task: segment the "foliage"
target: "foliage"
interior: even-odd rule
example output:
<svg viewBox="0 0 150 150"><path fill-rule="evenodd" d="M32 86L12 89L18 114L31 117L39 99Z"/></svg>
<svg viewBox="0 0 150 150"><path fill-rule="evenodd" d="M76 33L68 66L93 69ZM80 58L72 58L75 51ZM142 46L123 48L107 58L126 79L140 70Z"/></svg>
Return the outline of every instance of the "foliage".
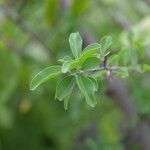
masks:
<svg viewBox="0 0 150 150"><path fill-rule="evenodd" d="M60 81L57 86L56 91L55 97L59 99L61 102L64 98L65 107L66 109L69 101L69 98L71 94L75 83L77 83L78 87L85 97L86 101L86 103L92 107L93 107L97 104L94 92L97 91L97 87L98 83L97 82L97 78L92 77L94 73L99 72L105 70L107 71L107 75L110 77L114 74L124 78L129 76L129 74L128 70L129 70L131 66L133 70L137 68L132 67L132 65L124 66L120 66L119 64L119 60L126 59L127 59L128 55L126 57L126 53L129 53L130 49L125 50L121 51L120 52L119 54L111 55L111 59L109 62L111 65L111 67L107 65L107 59L109 59L108 55L109 55L110 52L109 47L111 46L112 42L112 38L111 36L107 36L103 37L100 43L101 44L96 43L88 45L87 47L82 50L82 39L79 34L78 32L76 33L72 33L69 38L70 47L74 58L67 56L59 60L62 62L62 66L52 66L45 69L39 73L33 78L31 82L30 89L32 90L36 89L39 85L59 75L64 74L65 78ZM90 69L88 69L92 66L90 66L83 70L83 65L87 59L91 58L93 58L90 60L92 65L93 63L93 59L99 58L99 67ZM143 64L139 69L144 71L149 70L149 65ZM112 66L115 61L116 66ZM89 59L88 62L89 64Z"/></svg>
<svg viewBox="0 0 150 150"><path fill-rule="evenodd" d="M0 3L0 150L68 150L72 149L103 150L122 150L126 149L133 150L144 150L141 146L140 140L142 136L138 139L133 132L136 126L140 127L141 123L140 121L149 122L150 118L150 96L149 91L150 75L149 71L150 57L150 9L148 0L92 0L48 0L44 1L38 0L1 0ZM130 101L137 111L137 117L130 119L114 96L109 93L107 81L108 77L113 83L109 70L105 69L98 71L104 64L105 56L107 60L106 66L110 68L119 67L119 70L113 70L113 74L121 78L121 84L124 84L130 97ZM82 36L82 47L81 51L73 54L74 48L69 47L68 38L70 34L79 31ZM48 73L40 82L36 81L33 88L38 87L34 92L29 90L30 81L40 70L44 70L45 67ZM84 103L87 102L92 106L96 104L94 108ZM81 43L80 38L75 43ZM56 67L51 70L52 65ZM130 107L126 107L127 112ZM109 44L105 45L106 40ZM102 40L104 43L102 47ZM64 110L63 104L66 110ZM136 134L137 136L142 134ZM86 81L86 83L81 82Z"/></svg>

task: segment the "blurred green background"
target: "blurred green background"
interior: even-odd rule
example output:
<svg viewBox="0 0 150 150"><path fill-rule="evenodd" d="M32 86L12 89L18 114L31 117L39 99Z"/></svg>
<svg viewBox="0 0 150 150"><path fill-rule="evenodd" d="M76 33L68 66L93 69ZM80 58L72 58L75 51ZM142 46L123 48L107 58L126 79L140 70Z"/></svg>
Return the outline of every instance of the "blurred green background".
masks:
<svg viewBox="0 0 150 150"><path fill-rule="evenodd" d="M141 63L150 63L150 0L0 0L0 150L95 150L140 150L144 149L136 136L131 132L136 123L142 118L146 122L149 127L150 123L150 73L131 73L129 78L121 80L128 89L132 101L138 112L138 118L131 120L125 117L125 113L113 97L107 97L106 92L107 86L105 81L100 80L99 85L100 89L96 95L98 103L94 109L87 106L83 97L76 87L70 101L68 111L65 110L62 103L54 99L56 83L61 79L57 78L44 84L32 93L29 89L29 84L32 77L42 69L53 64L58 64L57 60L61 58L67 54L71 54L68 41L69 33L79 31L84 39L84 46L91 42L99 42L102 36L110 34L113 38L113 42L112 51L117 52L125 47L137 50L140 55L138 59ZM137 60L136 56L131 54L134 60Z"/></svg>

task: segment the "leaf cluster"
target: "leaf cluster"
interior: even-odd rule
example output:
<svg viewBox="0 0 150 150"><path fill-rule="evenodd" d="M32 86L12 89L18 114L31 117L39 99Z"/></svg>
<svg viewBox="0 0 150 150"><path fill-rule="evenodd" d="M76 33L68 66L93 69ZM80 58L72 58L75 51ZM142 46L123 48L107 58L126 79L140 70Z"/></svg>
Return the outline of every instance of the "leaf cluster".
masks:
<svg viewBox="0 0 150 150"><path fill-rule="evenodd" d="M98 78L99 78L104 75L107 76L111 77L112 74L115 74L124 78L125 77L129 76L128 70L131 68L124 66L119 66L119 63L121 59L125 57L126 51L124 50L120 51L119 54L116 54L110 55L111 51L110 52L110 47L112 44L112 37L110 36L105 36L101 39L100 43L93 43L82 49L82 45L83 41L78 31L77 33L72 33L69 38L69 42L72 53L72 56L66 56L63 58L58 60L63 65L57 65L48 67L43 70L36 75L32 80L30 85L30 89L33 90L43 83L57 76L62 75L64 75L62 79L58 84L56 88L56 91L55 98L61 101L64 101L64 105L65 109L67 109L68 103L73 90L76 83L81 92L82 92L85 98L86 102L89 106L93 107L95 106L97 102L95 97L95 93L98 89ZM145 65L144 64L143 68L150 68Z"/></svg>

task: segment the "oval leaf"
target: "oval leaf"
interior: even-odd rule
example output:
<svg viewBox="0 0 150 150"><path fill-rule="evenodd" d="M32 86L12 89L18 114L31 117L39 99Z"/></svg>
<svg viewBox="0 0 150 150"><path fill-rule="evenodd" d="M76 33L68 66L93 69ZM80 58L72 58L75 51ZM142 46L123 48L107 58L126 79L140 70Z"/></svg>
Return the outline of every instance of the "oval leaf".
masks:
<svg viewBox="0 0 150 150"><path fill-rule="evenodd" d="M70 47L75 58L79 58L80 55L82 50L82 39L78 32L76 33L72 33L69 38Z"/></svg>
<svg viewBox="0 0 150 150"><path fill-rule="evenodd" d="M82 64L82 68L85 70L91 69L98 68L100 64L101 63L99 58L97 57L93 57L95 56L87 58L87 60Z"/></svg>
<svg viewBox="0 0 150 150"><path fill-rule="evenodd" d="M52 67L48 67L43 70L36 75L31 81L30 86L30 90L34 90L35 89L41 84L52 78L53 78L61 74L61 67L59 66L50 66Z"/></svg>
<svg viewBox="0 0 150 150"><path fill-rule="evenodd" d="M107 65L118 65L118 61L119 59L117 54L113 54L115 55L110 56L107 62Z"/></svg>
<svg viewBox="0 0 150 150"><path fill-rule="evenodd" d="M92 77L89 77L89 78L94 84L94 88L95 86L94 91L96 91L98 90L98 83L96 79Z"/></svg>
<svg viewBox="0 0 150 150"><path fill-rule="evenodd" d="M92 107L94 107L96 104L97 103L95 97L94 93L95 89L95 85L94 84L89 78L82 75L78 76L76 76L76 78L77 84L82 93L84 94L87 104L91 106Z"/></svg>
<svg viewBox="0 0 150 150"><path fill-rule="evenodd" d="M101 41L101 51L103 55L104 55L110 46L111 46L112 42L112 37L110 36L104 36Z"/></svg>
<svg viewBox="0 0 150 150"><path fill-rule="evenodd" d="M86 47L83 51L83 52L80 57L79 60L80 60L80 64L81 64L86 61L86 59L90 57L97 52L98 49L100 49L100 44L96 43L92 44L91 44Z"/></svg>
<svg viewBox="0 0 150 150"><path fill-rule="evenodd" d="M66 96L70 95L71 92L74 86L75 82L75 78L72 76L68 76L66 77L59 82L56 88L56 91L55 98L59 99L61 102Z"/></svg>
<svg viewBox="0 0 150 150"><path fill-rule="evenodd" d="M100 44L96 43L92 43L94 44L91 44L84 48L83 52L90 50L96 49L96 50L100 49Z"/></svg>

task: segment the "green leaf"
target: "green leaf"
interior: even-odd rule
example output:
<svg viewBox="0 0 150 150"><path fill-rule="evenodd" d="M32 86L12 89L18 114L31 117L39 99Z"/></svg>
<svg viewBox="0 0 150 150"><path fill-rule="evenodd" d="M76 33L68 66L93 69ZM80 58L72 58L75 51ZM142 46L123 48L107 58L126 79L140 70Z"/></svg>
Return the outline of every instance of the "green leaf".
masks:
<svg viewBox="0 0 150 150"><path fill-rule="evenodd" d="M142 67L143 71L150 71L150 65L146 64L143 64Z"/></svg>
<svg viewBox="0 0 150 150"><path fill-rule="evenodd" d="M92 74L91 76L94 78L98 78L105 79L105 78L108 74L108 71L106 70L101 70L99 71L98 71Z"/></svg>
<svg viewBox="0 0 150 150"><path fill-rule="evenodd" d="M64 63L66 61L71 61L73 59L69 56L65 56L65 57L58 60L60 62Z"/></svg>
<svg viewBox="0 0 150 150"><path fill-rule="evenodd" d="M84 63L86 60L86 59L90 57L97 52L98 49L100 49L100 44L96 43L92 44L91 44L86 47L83 51L83 52L80 57L79 60L80 60L80 64Z"/></svg>
<svg viewBox="0 0 150 150"><path fill-rule="evenodd" d="M70 70L75 68L79 66L79 65L83 65L81 64L83 63L90 57L94 54L95 54L98 49L100 48L100 44L95 43L93 44L92 44L86 47L83 51L83 52L80 57L74 60L72 60L71 64L67 64L71 66L69 66L70 68Z"/></svg>
<svg viewBox="0 0 150 150"><path fill-rule="evenodd" d="M118 61L122 60L122 58L126 55L125 52L126 54L126 49L124 49L120 51L118 55Z"/></svg>
<svg viewBox="0 0 150 150"><path fill-rule="evenodd" d="M30 86L30 90L33 90L37 88L38 86L47 81L50 79L51 79L61 74L61 67L59 66L50 66L52 67L48 67L43 70L36 75L31 81Z"/></svg>
<svg viewBox="0 0 150 150"><path fill-rule="evenodd" d="M65 61L62 66L62 70L61 68L62 73L65 73L69 71L70 69L71 64L72 66L72 61Z"/></svg>
<svg viewBox="0 0 150 150"><path fill-rule="evenodd" d="M98 89L98 83L96 79L92 77L89 77L89 79L93 82L95 87L94 91L97 91Z"/></svg>
<svg viewBox="0 0 150 150"><path fill-rule="evenodd" d="M64 107L67 111L68 105L68 103L71 95L71 91L64 99Z"/></svg>
<svg viewBox="0 0 150 150"><path fill-rule="evenodd" d="M118 57L119 56L115 54L110 57L109 58L107 62L107 65L117 65L118 63L118 59L119 61Z"/></svg>
<svg viewBox="0 0 150 150"><path fill-rule="evenodd" d="M114 73L115 73L119 76L123 78L128 77L129 76L129 72L128 72L127 68L121 68L118 70L114 71Z"/></svg>
<svg viewBox="0 0 150 150"><path fill-rule="evenodd" d="M96 50L100 49L100 44L96 43L94 43L89 45L83 49L83 52L91 50Z"/></svg>
<svg viewBox="0 0 150 150"><path fill-rule="evenodd" d="M77 68L80 64L80 63L79 59L76 59L72 61L70 68L71 69Z"/></svg>
<svg viewBox="0 0 150 150"><path fill-rule="evenodd" d="M126 66L128 66L130 64L134 65L137 64L138 56L137 55L137 51L134 49L130 48L126 48L124 49L119 53L118 58L119 60L117 61L121 60L122 64Z"/></svg>
<svg viewBox="0 0 150 150"><path fill-rule="evenodd" d="M66 99L66 96L70 95L71 92L74 86L75 82L75 78L72 76L68 76L66 77L59 82L56 88L56 91L55 98L59 99L61 102L65 97Z"/></svg>
<svg viewBox="0 0 150 150"><path fill-rule="evenodd" d="M111 51L109 51L105 53L104 56L105 56L109 55Z"/></svg>
<svg viewBox="0 0 150 150"><path fill-rule="evenodd" d="M95 91L95 86L94 84L89 78L82 75L78 75L80 76L76 76L76 78L77 84L82 93L84 94L87 104L91 106L92 107L94 107L96 104L97 103L95 97L94 93Z"/></svg>
<svg viewBox="0 0 150 150"><path fill-rule="evenodd" d="M101 63L99 58L94 56L87 58L87 60L82 64L82 68L85 70L86 68L86 70L91 69L98 68Z"/></svg>
<svg viewBox="0 0 150 150"><path fill-rule="evenodd" d="M112 43L112 37L110 36L104 36L101 41L101 52L103 56L111 45Z"/></svg>
<svg viewBox="0 0 150 150"><path fill-rule="evenodd" d="M89 106L94 107L95 107L96 103L97 105L96 99L94 93L87 93L89 94L84 94L85 96L86 101Z"/></svg>
<svg viewBox="0 0 150 150"><path fill-rule="evenodd" d="M81 56L82 48L82 39L80 35L79 36L79 32L75 33L72 33L69 38L70 47L75 58L79 58L80 54Z"/></svg>

